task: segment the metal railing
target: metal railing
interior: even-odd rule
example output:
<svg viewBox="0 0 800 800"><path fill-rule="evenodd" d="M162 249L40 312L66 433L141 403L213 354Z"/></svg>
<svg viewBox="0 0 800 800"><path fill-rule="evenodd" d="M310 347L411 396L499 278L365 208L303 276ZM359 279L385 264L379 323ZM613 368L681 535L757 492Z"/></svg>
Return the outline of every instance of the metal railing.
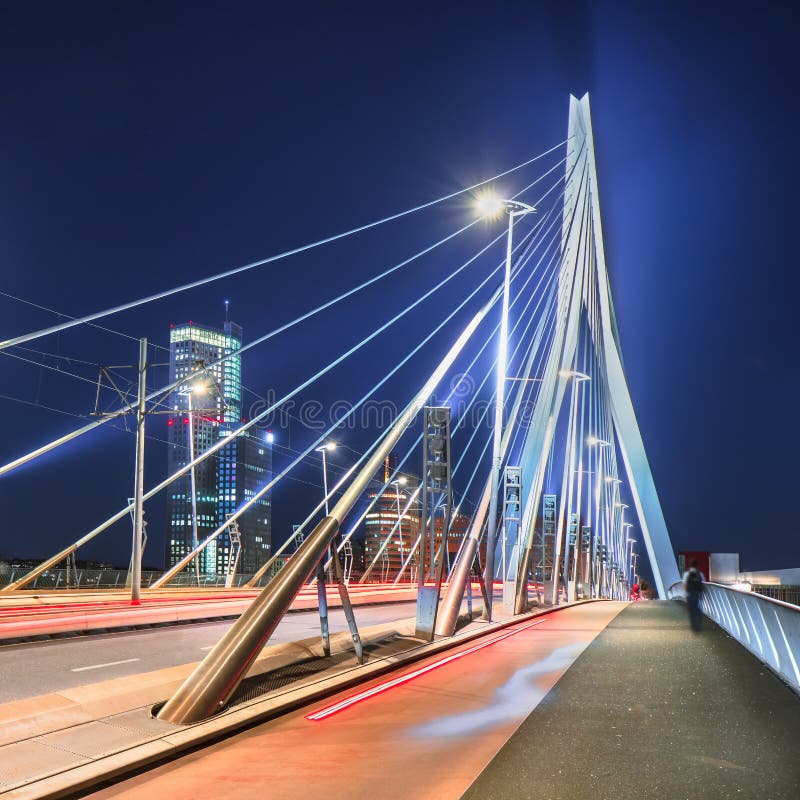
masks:
<svg viewBox="0 0 800 800"><path fill-rule="evenodd" d="M772 585L761 585L753 584L750 590L755 593L791 604L800 606L800 586Z"/></svg>
<svg viewBox="0 0 800 800"><path fill-rule="evenodd" d="M128 571L110 568L102 569L85 569L69 570L59 568L48 570L35 578L24 590L111 589L123 590L130 586ZM175 575L169 584L169 588L186 587L198 587L197 577L193 570ZM226 575L221 574L200 574L200 588L225 587ZM0 575L0 587L10 584L29 571L30 567L10 568ZM162 571L146 571L141 573L141 587L147 588L162 575ZM234 576L233 587L241 587L254 576L251 574L238 574ZM266 584L282 565L284 561L279 559L268 574L264 575L258 584Z"/></svg>
<svg viewBox="0 0 800 800"><path fill-rule="evenodd" d="M754 593L712 583L705 583L701 604L702 612L714 621L749 651L779 675L796 691L800 692L800 607ZM682 584L678 583L669 588L669 597L682 599L684 595Z"/></svg>

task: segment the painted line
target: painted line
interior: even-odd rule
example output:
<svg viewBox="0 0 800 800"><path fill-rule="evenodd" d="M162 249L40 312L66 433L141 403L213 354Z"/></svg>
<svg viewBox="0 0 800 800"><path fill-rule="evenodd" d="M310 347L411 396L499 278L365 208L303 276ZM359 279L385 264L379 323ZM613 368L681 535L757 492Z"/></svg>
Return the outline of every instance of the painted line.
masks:
<svg viewBox="0 0 800 800"><path fill-rule="evenodd" d="M208 645L210 646L205 646L200 648L201 651L208 651L212 649L215 645Z"/></svg>
<svg viewBox="0 0 800 800"><path fill-rule="evenodd" d="M391 689L409 682L433 670L511 637L547 621L547 619L541 619L517 629L508 631L488 641L479 643L462 651L450 655L393 679L378 684L309 714L305 718L311 721L319 721L342 711L354 705Z"/></svg>
<svg viewBox="0 0 800 800"><path fill-rule="evenodd" d="M140 661L140 658L132 658L113 662L109 662L100 664L81 667L72 669L71 672L79 672L96 669Z"/></svg>

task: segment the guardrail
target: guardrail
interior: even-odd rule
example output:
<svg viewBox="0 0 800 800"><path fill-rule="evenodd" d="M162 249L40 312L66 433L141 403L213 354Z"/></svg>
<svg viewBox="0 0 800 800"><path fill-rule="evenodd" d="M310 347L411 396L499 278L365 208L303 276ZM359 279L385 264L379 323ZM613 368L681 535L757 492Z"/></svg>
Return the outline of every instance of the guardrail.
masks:
<svg viewBox="0 0 800 800"><path fill-rule="evenodd" d="M97 589L125 589L128 579L128 571L109 568L103 569L93 569L81 568L69 571L63 568L49 570L36 577L25 589L30 590ZM176 574L169 584L169 588L182 587L225 587L225 574L200 574L199 584L194 570ZM0 587L8 585L29 572L30 567L12 568L4 573L0 573ZM146 589L161 575L163 571L144 571L141 575L141 586ZM252 578L252 574L234 575L233 587L241 587ZM261 583L266 583L283 563L280 559L269 573L263 577Z"/></svg>
<svg viewBox="0 0 800 800"><path fill-rule="evenodd" d="M800 586L776 585L768 585L752 584L751 591L758 594L791 604L800 606Z"/></svg>
<svg viewBox="0 0 800 800"><path fill-rule="evenodd" d="M712 583L705 583L701 606L703 613L714 621L754 655L779 675L796 691L800 692L800 607L754 593ZM668 596L673 599L684 599L682 584L675 584L668 590Z"/></svg>

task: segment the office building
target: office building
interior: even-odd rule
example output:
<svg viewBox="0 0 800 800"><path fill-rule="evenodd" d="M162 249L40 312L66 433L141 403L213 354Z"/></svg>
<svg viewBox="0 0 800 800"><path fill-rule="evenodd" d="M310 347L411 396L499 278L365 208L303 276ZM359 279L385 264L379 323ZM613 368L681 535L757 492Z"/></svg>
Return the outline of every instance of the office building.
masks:
<svg viewBox="0 0 800 800"><path fill-rule="evenodd" d="M168 470L170 475L189 463L191 451L197 457L242 424L241 356L242 328L227 320L221 330L191 322L170 327L170 383L187 379L171 396L169 400L173 413L168 416ZM271 434L250 428L195 467L195 496L197 541L201 542L270 480L272 469ZM166 565L172 566L193 548L194 536L191 476L190 470L170 485L167 510ZM269 558L271 541L271 496L268 492L238 519L242 549L238 569L239 574L251 574ZM231 540L226 530L198 557L199 570L202 575L219 575L225 572L231 552ZM214 363L227 356L221 364Z"/></svg>

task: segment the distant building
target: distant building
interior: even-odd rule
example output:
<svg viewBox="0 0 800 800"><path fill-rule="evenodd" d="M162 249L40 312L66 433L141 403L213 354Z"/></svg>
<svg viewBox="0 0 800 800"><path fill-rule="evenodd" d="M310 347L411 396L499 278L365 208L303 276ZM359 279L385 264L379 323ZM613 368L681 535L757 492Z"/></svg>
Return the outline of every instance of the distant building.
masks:
<svg viewBox="0 0 800 800"><path fill-rule="evenodd" d="M406 509L410 499L420 482L416 476L398 473L397 478L405 483L391 485L378 499L364 519L364 570L378 557L378 560L371 574L370 580L378 581L395 580L419 533L419 504L417 499ZM381 475L382 483L388 482L394 469L395 462L392 457L387 457ZM375 501L378 491L368 493L369 502ZM381 547L391 533L391 539L380 555ZM410 568L404 573L404 580L410 580Z"/></svg>
<svg viewBox="0 0 800 800"><path fill-rule="evenodd" d="M419 495L409 504L409 500L419 486L419 477L405 473L398 473L396 477L406 483L392 483L377 500L365 518L364 527L364 565L365 569L378 557L370 577L374 581L394 581L420 533L420 500ZM453 512L447 544L446 565L452 563L464 537L468 532L471 518L453 508ZM383 484L388 482L396 465L395 457L388 457L379 476ZM435 551L438 552L442 538L443 517L437 517L434 525ZM403 581L409 581L416 578L416 557L412 557L403 576ZM371 503L377 496L377 490L367 494ZM379 556L383 544L391 534L390 542ZM481 560L485 555L485 545L481 545ZM398 515L398 499L400 511Z"/></svg>
<svg viewBox="0 0 800 800"><path fill-rule="evenodd" d="M678 567L681 574L685 572L693 562L697 562L697 567L701 571L708 581L723 584L732 584L738 581L739 573L739 553L711 553L707 551L680 551L678 555Z"/></svg>
<svg viewBox="0 0 800 800"><path fill-rule="evenodd" d="M174 413L168 417L168 473L172 474L189 463L190 441L196 457L237 428L242 422L241 359L237 353L242 343L242 328L234 322L225 322L222 330L191 322L170 327L170 383L187 377L187 384L174 392L170 401ZM197 539L200 543L270 480L272 472L271 435L250 430L241 435L196 466ZM193 541L191 479L188 472L170 485L167 506L166 565L172 566L191 550ZM238 519L242 548L238 569L239 574L253 573L269 558L271 543L271 499L269 491ZM224 573L231 547L229 533L223 532L199 557L200 573L208 575ZM224 356L231 356L220 364L213 364Z"/></svg>

